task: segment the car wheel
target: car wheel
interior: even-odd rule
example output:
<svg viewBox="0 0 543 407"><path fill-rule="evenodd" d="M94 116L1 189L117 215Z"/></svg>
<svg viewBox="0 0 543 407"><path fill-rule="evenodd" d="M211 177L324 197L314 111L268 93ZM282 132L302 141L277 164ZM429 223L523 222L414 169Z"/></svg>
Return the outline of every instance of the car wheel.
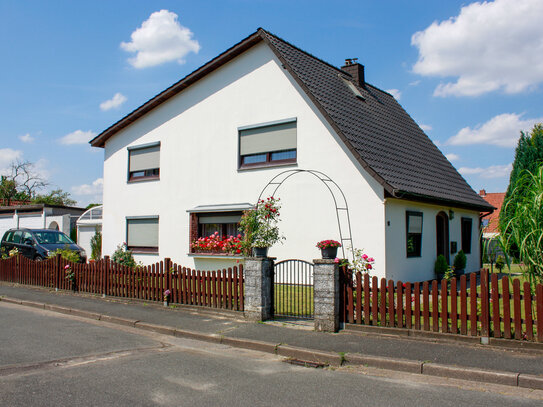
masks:
<svg viewBox="0 0 543 407"><path fill-rule="evenodd" d="M42 257L38 255L38 257L37 255L34 259L34 261L42 261L44 260L43 257Z"/></svg>

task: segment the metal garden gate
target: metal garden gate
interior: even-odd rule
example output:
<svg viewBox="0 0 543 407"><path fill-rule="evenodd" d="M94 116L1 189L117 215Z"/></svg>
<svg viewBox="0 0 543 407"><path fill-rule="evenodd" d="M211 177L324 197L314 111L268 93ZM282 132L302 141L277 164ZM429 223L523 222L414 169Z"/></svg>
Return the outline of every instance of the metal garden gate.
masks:
<svg viewBox="0 0 543 407"><path fill-rule="evenodd" d="M275 264L274 269L273 299L274 303L274 317L286 318L307 319L313 318L314 311L313 280L313 264L306 261L294 259L290 259L281 261Z"/></svg>

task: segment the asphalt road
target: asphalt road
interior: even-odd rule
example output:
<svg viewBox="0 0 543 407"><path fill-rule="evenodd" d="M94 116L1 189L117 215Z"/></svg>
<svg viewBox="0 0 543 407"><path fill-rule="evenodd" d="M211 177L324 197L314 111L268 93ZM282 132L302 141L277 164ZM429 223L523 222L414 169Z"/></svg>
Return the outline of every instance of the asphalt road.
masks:
<svg viewBox="0 0 543 407"><path fill-rule="evenodd" d="M255 406L272 405L441 406L526 406L543 405L543 391L514 388L363 368L318 369L295 366L273 355L202 342L176 338L45 311L0 302L0 406L117 406L188 405L192 406L229 405Z"/></svg>

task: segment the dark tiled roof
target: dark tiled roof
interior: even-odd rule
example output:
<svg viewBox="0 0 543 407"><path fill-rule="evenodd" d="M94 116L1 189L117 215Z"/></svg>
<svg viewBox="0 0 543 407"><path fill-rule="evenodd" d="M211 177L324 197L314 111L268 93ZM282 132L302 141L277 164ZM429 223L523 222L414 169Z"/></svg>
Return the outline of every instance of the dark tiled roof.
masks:
<svg viewBox="0 0 543 407"><path fill-rule="evenodd" d="M364 163L369 167L370 173L379 180L392 196L449 202L491 211L491 206L474 191L395 99L389 94L369 84L364 87L357 87L365 100L359 100L341 78L352 79L349 74L299 49L285 41L263 30L261 31L278 56L309 94L331 124L351 145Z"/></svg>
<svg viewBox="0 0 543 407"><path fill-rule="evenodd" d="M382 184L389 196L462 206L484 211L494 209L474 191L393 97L389 94L369 84L357 87L365 100L358 99L345 83L344 78L353 82L351 75L301 50L285 41L262 29L257 31L159 94L102 132L89 143L96 147L104 147L106 141L120 130L129 125L165 101L179 93L203 77L239 55L261 41L265 41L308 95L365 169Z"/></svg>

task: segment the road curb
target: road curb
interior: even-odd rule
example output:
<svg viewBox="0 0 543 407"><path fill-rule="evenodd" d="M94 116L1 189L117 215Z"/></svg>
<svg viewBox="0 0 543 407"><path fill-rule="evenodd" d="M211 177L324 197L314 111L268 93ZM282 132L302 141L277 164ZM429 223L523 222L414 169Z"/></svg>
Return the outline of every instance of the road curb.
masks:
<svg viewBox="0 0 543 407"><path fill-rule="evenodd" d="M177 337L203 341L269 353L306 362L320 363L334 366L347 365L367 366L382 369L455 379L467 380L534 389L543 390L543 376L538 376L519 373L487 370L426 362L358 354L344 354L296 347L287 345L247 339L227 337L218 335L185 330L107 315L53 305L15 299L3 296L0 301L13 304L43 309L55 312L121 325L128 326L144 330Z"/></svg>
<svg viewBox="0 0 543 407"><path fill-rule="evenodd" d="M460 367L433 363L424 363L422 366L422 374L427 375L458 379L490 383L512 386L518 386L518 379L519 373L491 371L473 368Z"/></svg>

